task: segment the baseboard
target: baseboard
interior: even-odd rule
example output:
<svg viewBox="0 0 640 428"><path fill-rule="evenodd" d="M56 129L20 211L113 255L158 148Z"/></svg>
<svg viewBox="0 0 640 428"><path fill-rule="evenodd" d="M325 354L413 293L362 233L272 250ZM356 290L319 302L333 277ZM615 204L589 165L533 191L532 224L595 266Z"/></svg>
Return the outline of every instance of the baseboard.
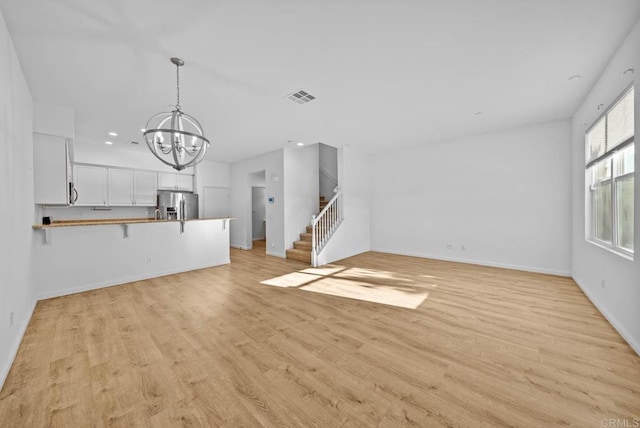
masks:
<svg viewBox="0 0 640 428"><path fill-rule="evenodd" d="M34 299L28 312L26 316L22 319L22 324L19 329L19 333L13 343L10 347L9 352L9 357L8 359L1 369L0 376L0 392L3 387L10 370L16 357L20 346L34 312L37 303L37 299Z"/></svg>
<svg viewBox="0 0 640 428"><path fill-rule="evenodd" d="M636 341L618 321L607 311L603 307L599 305L597 301L584 285L584 284L581 280L574 276L572 278L580 288L586 296L596 308L614 328L631 347L640 357L640 342Z"/></svg>
<svg viewBox="0 0 640 428"><path fill-rule="evenodd" d="M220 264L211 265L209 264L192 266L179 269L176 269L140 275L134 275L116 279L89 284L78 287L74 287L40 294L37 296L37 300L43 300L89 291L120 285L128 283L150 279L180 273L218 266L230 263L230 259Z"/></svg>
<svg viewBox="0 0 640 428"><path fill-rule="evenodd" d="M252 249L246 246L238 245L230 245L231 248L234 248L242 250L250 250Z"/></svg>
<svg viewBox="0 0 640 428"><path fill-rule="evenodd" d="M384 249L371 249L371 251L400 255L446 261L492 267L524 271L529 272L547 274L567 277L571 277L571 273L567 271L560 271L551 269L502 263L492 262L470 259L447 257L436 255L400 251Z"/></svg>
<svg viewBox="0 0 640 428"><path fill-rule="evenodd" d="M266 250L265 253L267 255L283 258L286 258L286 254L277 252L273 252L273 251Z"/></svg>

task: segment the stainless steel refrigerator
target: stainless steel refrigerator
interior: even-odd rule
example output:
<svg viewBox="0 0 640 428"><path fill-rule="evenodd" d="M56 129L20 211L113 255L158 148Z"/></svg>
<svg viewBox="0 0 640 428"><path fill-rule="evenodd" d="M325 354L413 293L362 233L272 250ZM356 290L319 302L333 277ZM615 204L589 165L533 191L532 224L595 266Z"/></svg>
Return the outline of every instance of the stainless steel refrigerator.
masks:
<svg viewBox="0 0 640 428"><path fill-rule="evenodd" d="M198 207L198 195L191 192L169 191L158 191L158 207L161 219L176 220L180 220L195 219L199 218Z"/></svg>

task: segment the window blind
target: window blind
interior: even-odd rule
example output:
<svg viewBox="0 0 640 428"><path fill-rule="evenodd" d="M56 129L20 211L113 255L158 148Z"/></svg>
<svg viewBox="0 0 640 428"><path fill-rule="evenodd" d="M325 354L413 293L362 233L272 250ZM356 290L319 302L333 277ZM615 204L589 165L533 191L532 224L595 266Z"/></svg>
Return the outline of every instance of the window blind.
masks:
<svg viewBox="0 0 640 428"><path fill-rule="evenodd" d="M588 168L614 151L622 148L633 142L634 132L634 88L632 87L595 123L587 133L586 161Z"/></svg>

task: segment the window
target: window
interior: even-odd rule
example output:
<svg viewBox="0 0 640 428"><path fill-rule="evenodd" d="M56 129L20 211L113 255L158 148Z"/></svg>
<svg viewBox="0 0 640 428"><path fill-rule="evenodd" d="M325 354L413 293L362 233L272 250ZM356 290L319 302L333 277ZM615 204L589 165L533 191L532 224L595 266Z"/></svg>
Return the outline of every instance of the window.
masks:
<svg viewBox="0 0 640 428"><path fill-rule="evenodd" d="M634 161L635 157L634 132L634 87L625 92L586 133L586 176L587 192L586 209L587 239L617 252L632 256L634 252Z"/></svg>

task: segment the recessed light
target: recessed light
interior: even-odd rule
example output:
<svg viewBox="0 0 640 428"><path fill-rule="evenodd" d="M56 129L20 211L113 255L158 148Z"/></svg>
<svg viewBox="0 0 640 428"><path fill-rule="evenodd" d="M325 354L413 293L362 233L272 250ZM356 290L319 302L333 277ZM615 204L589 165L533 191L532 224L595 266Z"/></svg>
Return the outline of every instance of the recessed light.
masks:
<svg viewBox="0 0 640 428"><path fill-rule="evenodd" d="M303 142L299 142L298 141L297 146L304 146L304 143Z"/></svg>
<svg viewBox="0 0 640 428"><path fill-rule="evenodd" d="M112 145L114 143L110 141L105 141L105 144L110 145Z"/></svg>
<svg viewBox="0 0 640 428"><path fill-rule="evenodd" d="M630 68L626 69L623 73L623 75L635 74L634 73L634 68Z"/></svg>
<svg viewBox="0 0 640 428"><path fill-rule="evenodd" d="M108 135L116 137L117 136L119 135L115 132L112 131L108 133Z"/></svg>
<svg viewBox="0 0 640 428"><path fill-rule="evenodd" d="M145 131L146 133L146 129L145 128L141 128L140 131L144 133Z"/></svg>
<svg viewBox="0 0 640 428"><path fill-rule="evenodd" d="M575 75L573 75L569 77L568 78L569 81L580 79L582 76L577 74Z"/></svg>

